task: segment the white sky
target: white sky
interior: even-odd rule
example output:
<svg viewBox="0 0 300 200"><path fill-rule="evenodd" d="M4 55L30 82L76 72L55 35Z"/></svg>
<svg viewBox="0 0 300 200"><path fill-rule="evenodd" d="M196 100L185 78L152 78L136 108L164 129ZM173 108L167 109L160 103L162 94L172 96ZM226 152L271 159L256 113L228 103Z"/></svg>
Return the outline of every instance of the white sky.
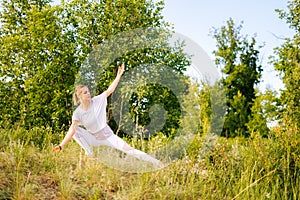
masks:
<svg viewBox="0 0 300 200"><path fill-rule="evenodd" d="M251 39L256 33L256 39L258 44L266 44L260 51L260 57L264 70L260 89L264 89L268 85L273 89L277 89L282 88L282 84L272 67L268 63L268 58L273 52L273 48L279 46L283 43L283 39L278 39L277 37L283 38L292 36L293 32L283 20L279 19L278 14L274 9L280 9L287 10L287 0L204 0L165 0L165 9L162 11L166 21L172 23L176 32L180 33L188 37L202 47L211 58L213 58L212 51L216 50L214 39L209 34L213 27L219 28L227 23L225 22L231 18L239 25L243 20L242 35L248 35Z"/></svg>

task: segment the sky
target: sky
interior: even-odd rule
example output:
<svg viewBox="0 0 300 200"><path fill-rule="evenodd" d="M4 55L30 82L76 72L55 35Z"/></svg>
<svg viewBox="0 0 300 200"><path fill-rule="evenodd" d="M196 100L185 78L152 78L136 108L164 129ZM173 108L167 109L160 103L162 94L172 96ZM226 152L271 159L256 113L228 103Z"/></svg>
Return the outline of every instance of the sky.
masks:
<svg viewBox="0 0 300 200"><path fill-rule="evenodd" d="M212 53L217 48L214 39L209 35L212 29L226 25L226 21L232 18L236 25L243 23L241 32L244 36L248 35L248 38L255 37L258 45L265 45L261 50L260 48L260 62L263 67L263 72L261 81L259 88L263 91L266 87L276 90L283 88L282 82L278 76L278 74L269 63L269 56L273 54L273 49L281 45L285 41L281 38L291 37L294 35L293 31L287 25L284 20L280 19L275 9L287 10L287 0L203 0L164 0L165 4L163 11L164 20L172 24L176 32L183 35L199 45L208 55L213 62L214 57ZM59 4L61 0L54 0L54 4Z"/></svg>
<svg viewBox="0 0 300 200"><path fill-rule="evenodd" d="M232 18L236 25L243 23L241 33L244 35L248 35L248 39L255 36L258 45L264 44L264 47L260 51L260 61L262 64L264 70L261 83L259 87L262 91L267 87L276 90L284 87L277 73L269 63L268 57L273 54L273 49L281 45L285 41L281 38L291 37L294 35L293 31L287 25L284 20L280 19L275 9L287 10L287 0L207 0L165 0L165 4L163 12L164 20L174 25L175 31L191 39L204 49L204 50L213 60L213 55L212 53L216 48L214 39L209 35L212 29L226 25L226 21Z"/></svg>

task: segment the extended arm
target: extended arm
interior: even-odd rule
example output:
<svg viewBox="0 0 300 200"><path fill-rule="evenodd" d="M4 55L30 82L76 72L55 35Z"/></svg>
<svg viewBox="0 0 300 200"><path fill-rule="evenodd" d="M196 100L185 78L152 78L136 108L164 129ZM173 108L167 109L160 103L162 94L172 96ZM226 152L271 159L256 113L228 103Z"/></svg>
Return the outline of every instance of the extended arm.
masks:
<svg viewBox="0 0 300 200"><path fill-rule="evenodd" d="M67 133L62 141L59 146L56 146L55 149L54 147L52 151L55 152L59 152L72 138L75 133L76 130L78 126L78 121L74 120L73 122L72 120L72 123Z"/></svg>
<svg viewBox="0 0 300 200"><path fill-rule="evenodd" d="M117 76L110 86L108 88L106 91L106 95L107 97L113 93L117 86L124 71L124 64L123 64L119 67L118 71Z"/></svg>

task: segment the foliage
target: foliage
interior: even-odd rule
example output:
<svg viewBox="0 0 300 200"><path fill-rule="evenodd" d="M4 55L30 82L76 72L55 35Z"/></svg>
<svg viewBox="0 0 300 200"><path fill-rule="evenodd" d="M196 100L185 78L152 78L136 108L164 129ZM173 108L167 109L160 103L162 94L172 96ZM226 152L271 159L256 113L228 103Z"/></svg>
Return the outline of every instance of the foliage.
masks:
<svg viewBox="0 0 300 200"><path fill-rule="evenodd" d="M254 37L249 40L245 37L241 36L242 25L235 26L234 21L231 19L227 21L226 26L223 26L219 29L214 29L213 36L217 42L217 49L214 53L216 57L216 64L221 68L221 72L224 74L224 78L222 78L221 83L226 91L227 101L227 111L222 135L227 137L240 136L248 136L249 134L246 125L251 115L251 109L255 96L255 84L259 83L262 69L258 62L259 51L256 48L256 41Z"/></svg>
<svg viewBox="0 0 300 200"><path fill-rule="evenodd" d="M247 122L248 131L249 129L251 135L255 134L259 134L263 137L268 137L270 131L268 126L272 127L278 123L279 116L277 116L278 110L279 99L276 96L276 92L268 89L263 93L257 91L257 96L255 100L251 109L251 116L248 123Z"/></svg>
<svg viewBox="0 0 300 200"><path fill-rule="evenodd" d="M204 132L200 129L201 123L201 118L200 116L202 112L202 107L203 105L203 109L206 105L200 103L200 98L199 93L200 95L199 88L199 84L190 80L188 80L188 89L187 94L184 94L189 98L184 98L182 104L181 103L182 109L182 111L184 114L180 121L181 127L184 129L181 131L187 134L196 134L200 132ZM209 101L205 102L209 104Z"/></svg>
<svg viewBox="0 0 300 200"><path fill-rule="evenodd" d="M74 79L74 75L78 69L80 61L80 57L76 51L73 39L69 33L64 31L63 27L59 23L59 14L63 9L59 7L50 7L47 1L19 2L21 1L5 1L1 4L4 10L1 14L2 23L1 32L1 55L0 59L1 71L1 97L4 101L1 107L1 121L13 124L17 122L27 128L38 126L49 126L58 129L69 124L68 119L72 107L71 96ZM16 19L15 16L21 16Z"/></svg>
<svg viewBox="0 0 300 200"><path fill-rule="evenodd" d="M2 5L3 9L0 16L2 24L0 31L1 42L0 71L0 86L3 102L0 106L1 111L0 122L9 122L4 125L17 123L27 128L44 126L50 126L55 130L64 130L69 125L73 107L71 97L78 72L84 72L91 73L87 59L89 54L99 45L104 43L113 36L126 31L147 27L167 28L168 24L163 21L161 13L163 2L156 2L141 0L130 1L126 0L117 1L109 0L99 2L82 0L68 1L63 1L62 5L51 7L50 2L41 0L25 2L14 1L3 1ZM189 63L181 49L180 45L171 48L166 46L166 41L171 34L165 33L164 40L158 42L154 49L142 49L124 54L108 63L105 73L89 84L97 88L95 95L105 90L116 76L117 66L121 60L125 62L127 71L141 67L141 63L145 65L166 65L181 75ZM163 131L169 131L179 126L178 121L181 106L177 105L174 112L170 110L169 120ZM156 87L148 87L149 93L140 98L148 98L149 103L145 106L149 107L156 102L149 99L149 95L156 96L164 94L163 99L169 98L170 92L156 90ZM139 112L141 125L145 125L149 120L144 118L141 110ZM109 120L113 121L110 107L108 107ZM174 105L178 99L174 98L169 102ZM136 103L137 99L133 94L132 104ZM116 48L109 52L116 55ZM123 44L117 44L120 50ZM131 111L132 116L135 111Z"/></svg>
<svg viewBox="0 0 300 200"><path fill-rule="evenodd" d="M299 13L300 9L299 8L300 2L295 0L289 1L287 5L288 11L277 10L280 18L285 20L288 25L295 31L295 35L291 38L286 38L284 44L280 47L276 48L274 53L277 55L272 57L272 62L276 70L280 72L281 77L285 87L281 92L281 102L283 109L283 113L284 117L281 119L286 119L285 124L292 127L295 126L299 128L300 124L300 75L299 58L300 52L299 48L300 40L300 34Z"/></svg>

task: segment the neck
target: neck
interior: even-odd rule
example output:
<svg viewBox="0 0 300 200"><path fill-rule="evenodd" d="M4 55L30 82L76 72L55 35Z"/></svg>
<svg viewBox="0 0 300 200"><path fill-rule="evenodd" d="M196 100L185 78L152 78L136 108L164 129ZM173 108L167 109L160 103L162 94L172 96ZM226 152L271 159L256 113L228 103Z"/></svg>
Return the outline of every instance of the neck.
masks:
<svg viewBox="0 0 300 200"><path fill-rule="evenodd" d="M83 101L81 104L82 109L84 110L88 110L90 105L90 101Z"/></svg>

